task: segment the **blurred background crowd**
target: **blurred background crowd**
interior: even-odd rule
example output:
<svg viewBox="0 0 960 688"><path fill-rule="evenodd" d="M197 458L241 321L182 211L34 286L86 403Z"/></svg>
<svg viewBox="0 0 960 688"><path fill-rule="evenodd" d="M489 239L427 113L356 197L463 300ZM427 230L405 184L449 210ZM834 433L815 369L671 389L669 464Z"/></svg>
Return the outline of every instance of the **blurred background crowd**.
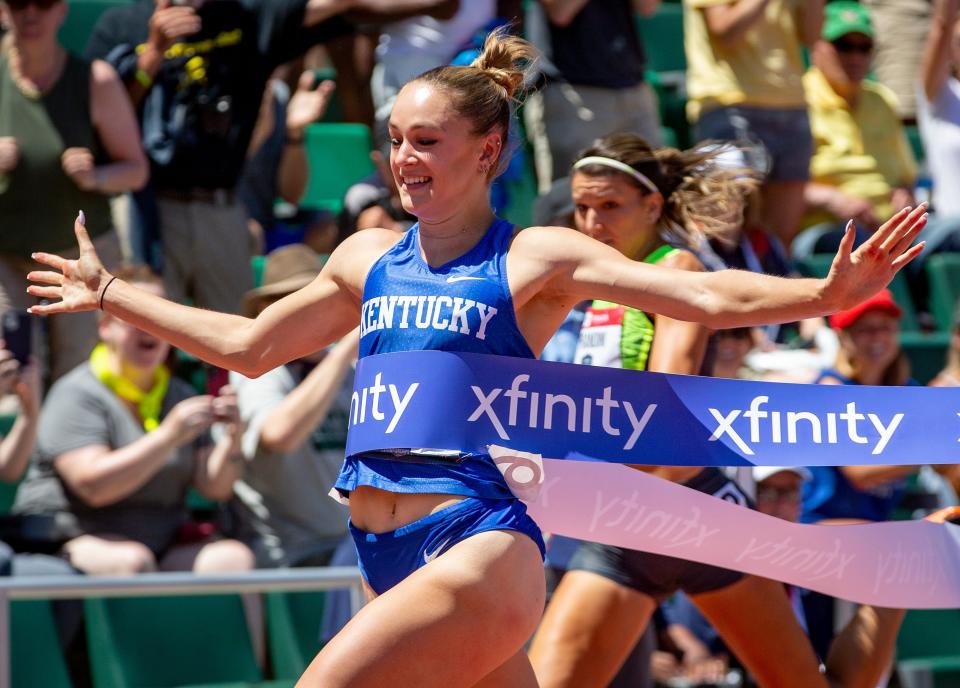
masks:
<svg viewBox="0 0 960 688"><path fill-rule="evenodd" d="M0 574L130 575L155 571L231 572L352 562L344 508L327 497L344 452L357 334L254 380L213 368L104 313L29 319L26 280L32 250L76 255L72 221L81 207L101 259L142 289L202 307L250 316L309 282L344 237L370 227L409 228L390 170L387 121L395 94L408 79L441 64L470 64L488 32L506 23L542 50L515 119L512 162L490 189L498 213L520 226L558 224L589 233L638 260L676 229L702 269L735 268L784 275L825 276L849 218L861 242L899 209L925 200L931 206L924 253L881 295L829 319L704 334L704 362L688 372L720 377L831 384L960 386L960 0L146 0L0 0L0 487ZM958 502L960 470L940 465L753 470L732 475L760 511L792 521L909 519ZM750 685L750 677L681 592L664 602L613 686ZM89 667L85 648L123 606L115 608L62 603L19 614L51 614L63 685L116 685ZM249 654L250 676L287 679L272 645L280 601L248 595L214 614L226 642ZM898 661L939 654L938 685L960 685L960 646L936 640L960 619L954 612L907 614ZM571 167L586 154L618 159L657 184L638 206L613 191L602 198L572 180ZM332 594L294 597L305 660L345 621L345 603ZM822 654L850 614L850 605L788 588L805 628ZM552 361L594 362L584 338L601 306L586 302L573 311L543 355ZM555 537L547 563L551 581L561 579L576 544ZM717 197L706 182L709 166L724 168L728 184ZM657 319L658 342L685 336ZM892 680L910 686L909 672L891 669Z"/></svg>

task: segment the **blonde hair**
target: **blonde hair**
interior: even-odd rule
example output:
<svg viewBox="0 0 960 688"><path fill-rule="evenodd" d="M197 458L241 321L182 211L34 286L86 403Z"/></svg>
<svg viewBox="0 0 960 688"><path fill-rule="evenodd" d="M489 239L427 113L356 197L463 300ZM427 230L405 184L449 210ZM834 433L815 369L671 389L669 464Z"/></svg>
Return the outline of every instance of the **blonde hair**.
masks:
<svg viewBox="0 0 960 688"><path fill-rule="evenodd" d="M470 122L472 131L477 137L500 131L502 137L502 144L497 160L488 173L488 179L494 179L509 163L508 137L514 105L519 102L518 94L537 52L533 46L523 39L509 34L504 26L487 35L480 55L468 66L443 66L432 69L415 78L413 82L424 82L446 92L455 111Z"/></svg>
<svg viewBox="0 0 960 688"><path fill-rule="evenodd" d="M720 164L714 159L731 149L708 141L686 151L665 147L654 150L641 136L630 133L616 133L598 140L579 155L578 159L597 156L612 159L627 165L651 181L664 199L661 221L674 239L686 246L696 247L704 237L724 238L729 233L731 213L742 214L747 196L760 186L756 173L748 169L736 169ZM577 168L575 172L591 176L607 176L618 175L628 180L645 196L653 192L628 173L600 164L588 164Z"/></svg>

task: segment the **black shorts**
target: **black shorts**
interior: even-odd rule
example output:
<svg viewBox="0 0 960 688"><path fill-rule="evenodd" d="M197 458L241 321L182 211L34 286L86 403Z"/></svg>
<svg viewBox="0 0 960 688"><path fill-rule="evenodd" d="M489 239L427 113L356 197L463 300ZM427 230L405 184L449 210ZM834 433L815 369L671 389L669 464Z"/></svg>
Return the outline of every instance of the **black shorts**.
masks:
<svg viewBox="0 0 960 688"><path fill-rule="evenodd" d="M739 572L678 558L584 541L571 558L568 570L580 570L593 572L617 583L645 594L659 602L664 600L679 590L691 595L713 591L726 587L740 580L745 574ZM753 504L736 483L728 478L718 468L705 468L701 473L683 484L688 487L722 499L753 508Z"/></svg>

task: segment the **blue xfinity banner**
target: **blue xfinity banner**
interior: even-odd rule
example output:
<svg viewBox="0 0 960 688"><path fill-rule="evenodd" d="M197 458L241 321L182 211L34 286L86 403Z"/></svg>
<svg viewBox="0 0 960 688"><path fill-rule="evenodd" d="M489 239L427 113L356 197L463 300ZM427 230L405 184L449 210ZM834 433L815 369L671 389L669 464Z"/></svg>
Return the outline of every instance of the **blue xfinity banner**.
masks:
<svg viewBox="0 0 960 688"><path fill-rule="evenodd" d="M427 448L485 454L491 443L554 458L659 465L709 466L780 465L936 464L960 462L960 389L945 388L808 385L757 382L650 373L477 354L428 351L376 355L359 360L350 411L347 455L388 449Z"/></svg>

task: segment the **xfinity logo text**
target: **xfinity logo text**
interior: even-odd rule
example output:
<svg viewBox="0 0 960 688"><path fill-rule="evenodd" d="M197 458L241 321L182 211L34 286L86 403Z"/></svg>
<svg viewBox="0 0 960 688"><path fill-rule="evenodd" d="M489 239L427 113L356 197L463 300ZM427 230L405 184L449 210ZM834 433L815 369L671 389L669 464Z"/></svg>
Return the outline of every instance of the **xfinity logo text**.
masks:
<svg viewBox="0 0 960 688"><path fill-rule="evenodd" d="M745 455L754 456L754 451L748 443L755 444L766 442L777 444L785 443L839 444L841 434L855 444L869 444L870 440L861 434L861 422L868 420L879 435L879 439L871 450L873 455L882 454L904 417L904 413L897 413L886 423L876 414L858 412L856 402L848 402L843 412L814 413L809 411L792 411L786 412L762 410L763 406L769 402L769 396L757 396L751 400L748 410L734 409L724 413L714 407L708 409L718 424L709 440L715 442L726 435ZM741 422L734 425L742 417Z"/></svg>
<svg viewBox="0 0 960 688"><path fill-rule="evenodd" d="M366 422L368 409L373 420L382 421L387 418L386 410L386 402L381 409L381 395L387 396L385 392L389 392L390 414L390 420L385 433L389 434L393 432L420 385L419 381L409 385L401 396L399 388L393 384L382 385L382 373L378 372L375 376L373 385L369 387L362 387L356 390L352 394L350 406L350 419L352 426Z"/></svg>
<svg viewBox="0 0 960 688"><path fill-rule="evenodd" d="M502 439L510 440L507 428L522 425L532 429L552 430L555 422L565 425L568 432L592 433L595 422L606 435L619 436L629 432L623 450L631 450L647 425L658 404L648 404L645 409L635 409L629 400L613 399L611 386L604 387L602 397L584 397L577 400L566 394L543 393L523 390L522 386L530 381L530 375L521 374L514 377L509 388L494 388L487 391L476 385L471 386L479 404L466 421L476 422L485 416ZM495 405L502 395L502 401Z"/></svg>

